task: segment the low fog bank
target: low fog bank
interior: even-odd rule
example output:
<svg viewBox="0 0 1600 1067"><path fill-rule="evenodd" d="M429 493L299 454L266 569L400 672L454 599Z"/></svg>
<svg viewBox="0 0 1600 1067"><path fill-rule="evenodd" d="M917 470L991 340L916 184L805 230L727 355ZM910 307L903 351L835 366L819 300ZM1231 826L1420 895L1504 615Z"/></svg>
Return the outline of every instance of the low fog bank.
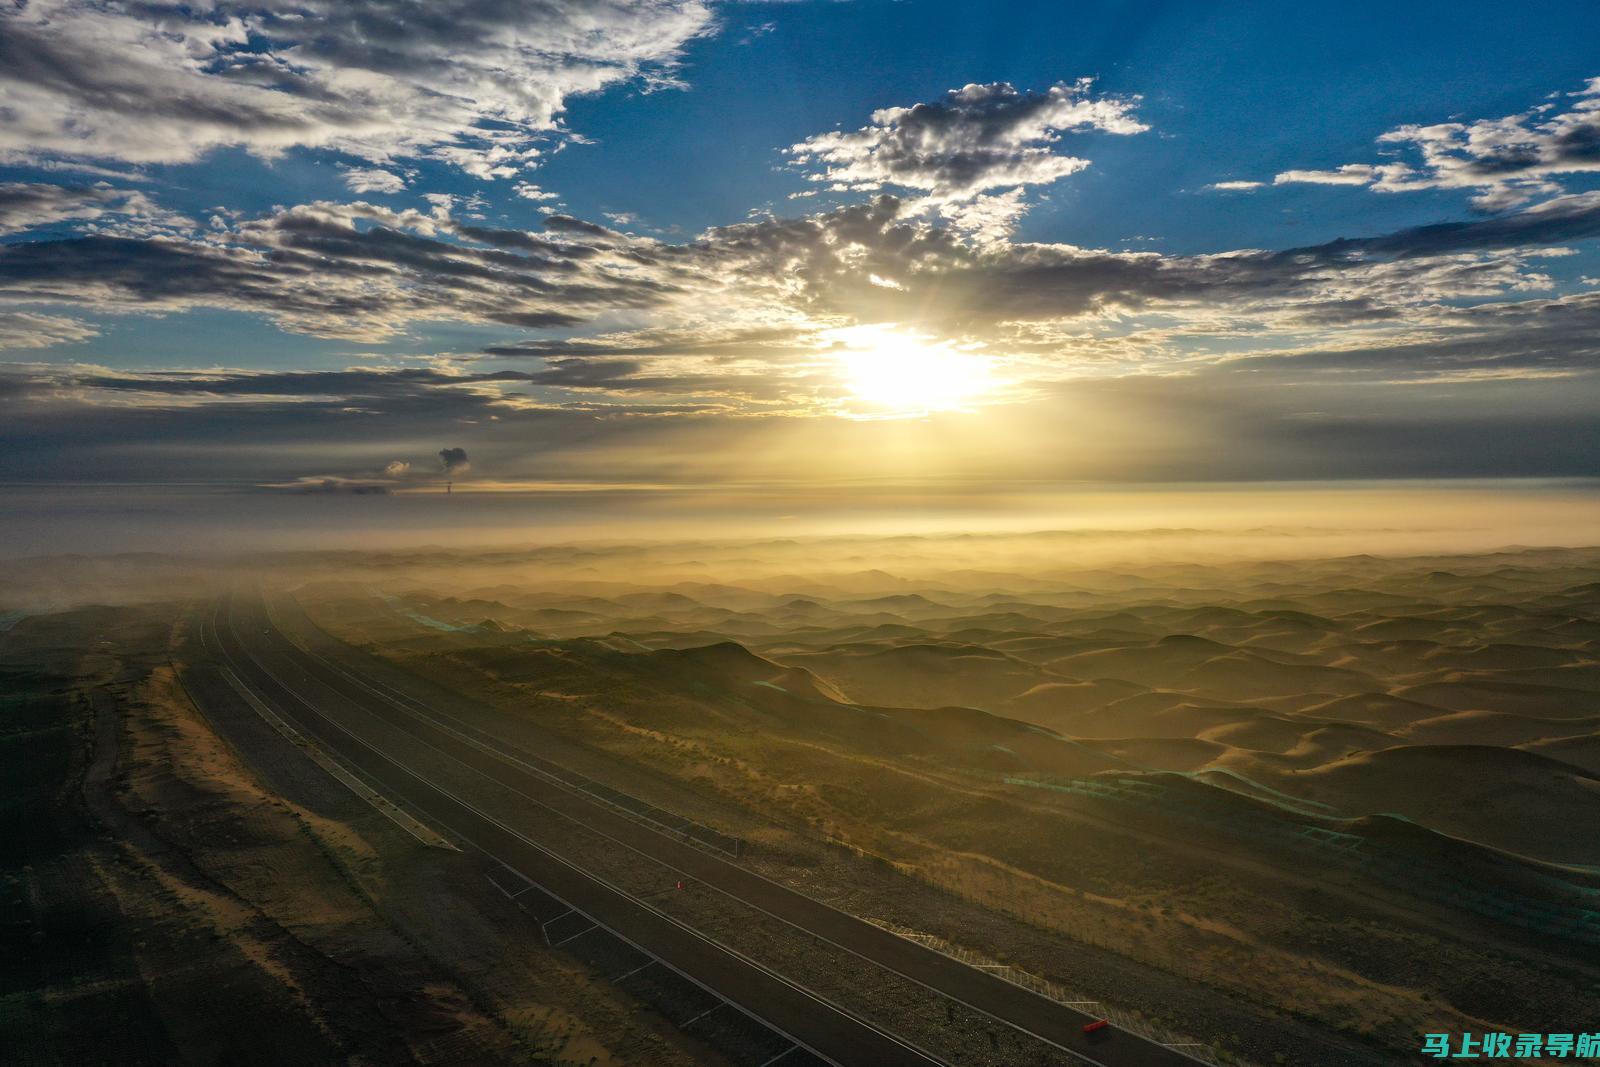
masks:
<svg viewBox="0 0 1600 1067"><path fill-rule="evenodd" d="M872 594L931 584L978 591L1026 590L1042 583L1154 572L1163 567L1217 567L1231 562L1475 554L1510 548L1579 547L1600 544L1600 489L1593 483L1499 483L1438 485L1389 483L1303 486L1090 487L1031 495L998 493L936 498L908 491L871 500L835 497L796 508L796 500L641 494L455 494L406 497L278 496L185 489L17 491L0 523L7 558L0 559L0 618L73 606L198 596L241 579L288 585L331 580L372 584L431 583L454 589L511 583L535 588L579 581L653 585L824 580Z"/></svg>
<svg viewBox="0 0 1600 1067"><path fill-rule="evenodd" d="M1500 480L1496 481L1069 485L845 485L807 489L779 486L728 486L692 488L555 486L539 491L494 491L468 484L445 492L378 494L223 489L209 485L0 487L0 557L147 552L195 557L337 549L403 549L423 545L468 548L571 543L693 541L858 535L1062 532L1124 534L1192 532L1209 552L1279 555L1286 540L1298 540L1307 555L1347 549L1377 553L1481 550L1510 544L1565 545L1591 542L1600 526L1600 480Z"/></svg>

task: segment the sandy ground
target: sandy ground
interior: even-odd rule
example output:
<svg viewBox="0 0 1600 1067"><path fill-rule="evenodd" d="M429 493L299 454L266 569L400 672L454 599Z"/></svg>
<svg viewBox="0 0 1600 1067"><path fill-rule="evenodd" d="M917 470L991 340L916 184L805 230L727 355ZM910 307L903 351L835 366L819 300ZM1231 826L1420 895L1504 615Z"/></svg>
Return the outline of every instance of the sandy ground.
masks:
<svg viewBox="0 0 1600 1067"><path fill-rule="evenodd" d="M544 746L552 736L592 762L587 772L757 843L746 861L817 895L1002 961L1259 1062L1377 1062L1415 1050L1424 1031L1560 1030L1586 1011L1600 985L1590 946L1559 933L1590 885L1600 785L1586 765L1596 726L1598 553L1561 550L1454 559L1301 561L1169 568L1126 574L940 574L918 581L884 571L772 576L636 580L596 572L473 585L444 569L376 596L373 586L314 586L299 595L323 624L439 684L493 704L483 728ZM1055 787L1094 777L1150 781L1174 799L1152 807ZM1308 826L1360 840L1362 865L1319 853L1298 836ZM1030 723L1070 736L1070 744L1042 742ZM737 563L756 572L756 548ZM1020 774L1044 789L1006 784Z"/></svg>

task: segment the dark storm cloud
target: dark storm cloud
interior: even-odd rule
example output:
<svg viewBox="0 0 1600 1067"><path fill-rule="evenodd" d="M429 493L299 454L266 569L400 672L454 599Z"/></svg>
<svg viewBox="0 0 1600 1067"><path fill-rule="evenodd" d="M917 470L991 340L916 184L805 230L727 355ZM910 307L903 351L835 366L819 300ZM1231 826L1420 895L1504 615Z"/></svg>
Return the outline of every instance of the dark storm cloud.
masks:
<svg viewBox="0 0 1600 1067"><path fill-rule="evenodd" d="M470 468L470 463L466 450L459 447L448 447L439 451L438 455L444 470L448 474L463 472Z"/></svg>

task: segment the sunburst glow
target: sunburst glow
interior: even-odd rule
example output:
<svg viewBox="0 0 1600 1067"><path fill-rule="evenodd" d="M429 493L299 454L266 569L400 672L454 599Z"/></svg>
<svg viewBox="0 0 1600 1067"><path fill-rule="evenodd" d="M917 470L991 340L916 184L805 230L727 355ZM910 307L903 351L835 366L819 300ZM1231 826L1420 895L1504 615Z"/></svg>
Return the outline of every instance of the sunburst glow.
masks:
<svg viewBox="0 0 1600 1067"><path fill-rule="evenodd" d="M947 343L933 343L893 329L865 328L848 331L849 336L840 338L841 346L837 354L844 383L853 399L877 416L902 416L969 407L997 388L992 357L954 347Z"/></svg>

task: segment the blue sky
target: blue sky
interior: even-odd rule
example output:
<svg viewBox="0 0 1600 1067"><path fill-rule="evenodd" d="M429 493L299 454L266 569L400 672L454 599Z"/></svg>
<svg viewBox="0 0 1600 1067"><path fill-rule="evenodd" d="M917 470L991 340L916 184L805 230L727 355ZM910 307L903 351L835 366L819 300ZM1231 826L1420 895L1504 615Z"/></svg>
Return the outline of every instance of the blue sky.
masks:
<svg viewBox="0 0 1600 1067"><path fill-rule="evenodd" d="M819 131L859 125L874 108L929 100L962 83L1005 81L1030 89L1089 75L1107 92L1140 94L1154 138L1088 138L1095 166L1050 191L1051 206L1031 216L1025 237L1115 247L1136 236L1155 236L1166 251L1193 252L1282 244L1288 226L1308 243L1346 234L1399 228L1459 215L1462 197L1448 193L1379 198L1302 188L1277 189L1271 196L1198 204L1191 198L1213 181L1269 175L1293 167L1331 166L1373 154L1376 135L1403 123L1510 114L1593 77L1600 11L1591 5L1417 4L953 4L863 1L846 3L742 4L720 9L721 28L684 48L681 90L646 92L631 82L567 101L566 126L595 143L567 148L537 170L537 180L583 218L631 211L656 231L690 234L740 218L751 209L793 210L785 198L806 183L785 166L781 149ZM349 197L334 152L297 152L271 162L223 149L196 165L149 168L166 204L199 215L220 204L258 213L278 203ZM493 216L510 224L537 225L537 207L510 194L510 182L481 182L442 164L423 165L416 190L485 196ZM7 179L48 177L48 173L16 166L0 169ZM413 192L372 198L397 205L416 202Z"/></svg>
<svg viewBox="0 0 1600 1067"><path fill-rule="evenodd" d="M957 4L922 2L701 3L696 0L545 0L513 11L479 0L388 6L357 0L112 10L79 0L46 0L0 15L0 239L0 396L17 480L213 481L262 489L405 491L440 475L438 449L467 446L481 485L802 484L908 479L1161 479L1594 475L1600 151L1600 10L1589 4Z"/></svg>
<svg viewBox="0 0 1600 1067"><path fill-rule="evenodd" d="M1143 234L1174 253L1282 246L1287 230L1306 243L1456 217L1462 198L1452 195L1373 198L1296 188L1222 204L1192 199L1205 186L1221 179L1260 177L1293 167L1330 166L1371 155L1375 136L1401 123L1512 113L1592 78L1600 10L1575 4L1543 8L1559 17L1531 18L1526 8L1500 4L940 4L866 2L843 4L756 4L733 9L727 33L694 43L686 58L690 91L638 97L626 89L572 103L571 124L600 142L554 159L547 174L580 215L629 209L659 225L695 232L762 205L783 212L787 195L805 184L783 169L780 149L821 130L859 125L874 108L929 100L962 83L1004 81L1035 88L1088 75L1106 92L1141 94L1152 138L1087 138L1094 167L1050 190L1051 207L1033 214L1023 233L1027 238L1114 247ZM750 28L766 24L774 30L750 39ZM636 165L642 147L651 159L647 170Z"/></svg>

